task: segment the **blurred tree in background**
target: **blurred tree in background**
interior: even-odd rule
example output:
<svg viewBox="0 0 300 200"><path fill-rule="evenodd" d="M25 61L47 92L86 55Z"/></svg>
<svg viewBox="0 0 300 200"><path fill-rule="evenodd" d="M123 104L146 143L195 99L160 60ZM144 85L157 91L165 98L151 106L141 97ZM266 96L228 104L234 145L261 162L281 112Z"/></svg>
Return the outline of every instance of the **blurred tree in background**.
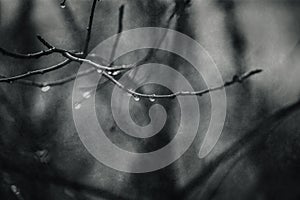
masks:
<svg viewBox="0 0 300 200"><path fill-rule="evenodd" d="M0 84L0 169L0 199L24 200L126 199L299 199L299 156L300 149L299 124L299 64L300 2L293 0L191 0L88 0L84 1L76 0L59 1L55 0L0 0L0 72L2 80ZM79 67L91 49L107 38L123 30L149 26L170 28L188 35L203 45L213 57L224 79L231 81L234 74L240 75L255 68L264 69L263 73L239 84L226 88L227 96L227 116L222 136L212 152L204 159L198 159L197 155L203 136L199 133L191 147L181 158L171 165L158 171L142 174L130 174L117 171L100 163L88 153L78 137L72 116L72 97L73 81ZM186 75L195 89L200 90L204 84L199 75L193 73L188 63L174 55L161 51L137 51L116 60L114 67L119 70L103 69L108 81L102 83L96 98L98 119L113 142L126 149L135 151L144 151L156 149L170 141L178 121L178 105L168 99L158 100L168 111L167 124L159 138L153 141L139 140L122 135L114 121L110 109L110 98L114 85L108 77L118 79L118 76L110 76L110 72L128 70L117 68L126 63L129 68L138 61L164 63ZM200 132L204 132L210 121L209 95L198 97L201 111L201 118ZM150 105L141 100L133 106L133 115L137 122L142 124L149 122L149 117L144 114ZM143 42L143 38L136 38L136 42Z"/></svg>

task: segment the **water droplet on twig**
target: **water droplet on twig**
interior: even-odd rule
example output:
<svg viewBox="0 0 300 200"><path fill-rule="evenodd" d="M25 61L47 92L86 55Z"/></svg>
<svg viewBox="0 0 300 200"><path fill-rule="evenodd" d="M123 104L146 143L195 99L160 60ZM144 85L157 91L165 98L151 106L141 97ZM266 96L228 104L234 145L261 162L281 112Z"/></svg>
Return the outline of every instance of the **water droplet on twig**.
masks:
<svg viewBox="0 0 300 200"><path fill-rule="evenodd" d="M121 71L115 71L111 74L114 76L118 75L120 72Z"/></svg>
<svg viewBox="0 0 300 200"><path fill-rule="evenodd" d="M133 97L136 102L138 102L140 99L140 97L136 96Z"/></svg>
<svg viewBox="0 0 300 200"><path fill-rule="evenodd" d="M45 86L41 88L41 91L44 92L48 92L49 91L51 87L49 86Z"/></svg>
<svg viewBox="0 0 300 200"><path fill-rule="evenodd" d="M74 108L77 110L79 110L81 108L81 104L80 103L76 103Z"/></svg>
<svg viewBox="0 0 300 200"><path fill-rule="evenodd" d="M83 92L83 96L86 100L87 99L91 97L91 93L89 92L85 92L84 94Z"/></svg>
<svg viewBox="0 0 300 200"><path fill-rule="evenodd" d="M15 185L11 185L11 191L17 195L21 195L20 194L19 188Z"/></svg>
<svg viewBox="0 0 300 200"><path fill-rule="evenodd" d="M100 68L99 70L98 68L97 73L101 74L103 72Z"/></svg>
<svg viewBox="0 0 300 200"><path fill-rule="evenodd" d="M11 188L12 192L16 193L18 191L17 186L13 185L11 185Z"/></svg>
<svg viewBox="0 0 300 200"><path fill-rule="evenodd" d="M48 150L46 149L42 149L44 150L39 150L35 152L36 155L41 163L48 163L50 160L50 155Z"/></svg>
<svg viewBox="0 0 300 200"><path fill-rule="evenodd" d="M151 102L155 102L155 98L149 98L150 103Z"/></svg>
<svg viewBox="0 0 300 200"><path fill-rule="evenodd" d="M63 10L66 6L66 0L64 0L60 3L60 6Z"/></svg>

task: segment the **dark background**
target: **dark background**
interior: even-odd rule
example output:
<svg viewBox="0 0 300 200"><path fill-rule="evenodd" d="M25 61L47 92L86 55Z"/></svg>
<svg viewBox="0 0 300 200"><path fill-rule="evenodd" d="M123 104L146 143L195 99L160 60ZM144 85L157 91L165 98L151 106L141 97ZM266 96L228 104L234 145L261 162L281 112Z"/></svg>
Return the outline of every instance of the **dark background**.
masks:
<svg viewBox="0 0 300 200"><path fill-rule="evenodd" d="M170 27L190 36L202 44L211 55L219 68L224 80L230 80L234 74L239 74L254 68L262 68L263 72L241 84L227 88L227 116L222 136L214 149L207 158L200 160L197 155L209 117L209 96L199 97L202 119L201 128L193 145L181 158L170 166L158 171L144 174L130 174L116 171L100 163L89 154L78 138L72 117L71 102L72 82L61 86L51 88L48 92L44 93L38 88L18 84L0 83L0 181L0 199L48 200L91 199L258 199L299 199L299 166L300 139L299 134L299 105L289 106L299 101L300 75L299 63L300 3L296 0L193 0ZM56 46L68 49L82 49L92 0L68 0L65 8L60 8L60 0L0 0L0 46L14 52L26 53L38 51L44 48L35 37L38 33ZM166 21L172 12L184 0L104 0L97 6L90 49L117 32L119 8L124 3L125 9L123 26L124 30L144 26L165 26ZM153 142L139 142L120 136L109 109L112 84L107 84L97 96L97 110L102 123L114 141L128 149L140 151L153 148ZM0 73L9 76L52 65L64 58L52 56L29 60L22 60L0 55ZM171 65L187 76L196 89L202 88L198 75L190 73L188 64L173 56L159 51L155 61ZM80 65L74 65L51 73L29 78L36 81L56 80L74 73ZM176 105L164 100L161 105L169 105L170 118L174 117L164 130L164 137L157 142L167 141L176 125ZM141 124L149 117L140 113L148 108L142 101L133 106L132 111ZM133 61L140 56L140 51L127 56L126 61ZM143 38L137 38L135 42L143 42ZM13 185L17 186L17 192L13 192Z"/></svg>

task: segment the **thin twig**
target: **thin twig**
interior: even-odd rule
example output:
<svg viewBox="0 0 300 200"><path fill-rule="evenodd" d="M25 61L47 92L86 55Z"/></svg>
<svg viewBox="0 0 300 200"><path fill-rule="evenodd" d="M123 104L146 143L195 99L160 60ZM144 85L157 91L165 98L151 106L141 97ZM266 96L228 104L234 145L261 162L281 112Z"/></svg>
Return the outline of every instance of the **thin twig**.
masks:
<svg viewBox="0 0 300 200"><path fill-rule="evenodd" d="M118 29L117 36L113 46L111 55L109 60L110 64L111 62L110 67L113 65L114 65L114 60L113 60L115 56L116 51L121 35L120 33L123 31L123 23L124 9L124 5L123 5L119 8L119 12Z"/></svg>
<svg viewBox="0 0 300 200"><path fill-rule="evenodd" d="M43 56L46 56L52 54L53 52L54 54L53 49L44 50L37 52L33 53L23 54L11 52L0 47L0 53L6 56L7 56L20 59L37 59Z"/></svg>
<svg viewBox="0 0 300 200"><path fill-rule="evenodd" d="M69 64L72 61L69 59L67 59L55 65L53 65L49 67L42 69L30 71L27 72L22 74L9 77L4 77L0 78L0 82L10 82L14 81L28 77L39 74L44 74L49 72L54 71L63 67Z"/></svg>
<svg viewBox="0 0 300 200"><path fill-rule="evenodd" d="M166 94L148 94L136 92L128 88L115 79L115 78L104 71L103 74L108 79L121 89L132 95L136 97L145 98L151 98L155 99L162 98L174 98L178 96L193 96L191 95L201 96L207 93L223 89L223 88L227 87L236 83L241 83L250 77L258 73L262 72L262 70L260 69L255 69L238 76L237 75L233 76L232 80L225 82L223 85L205 89L204 90L194 91L179 91L174 93Z"/></svg>
<svg viewBox="0 0 300 200"><path fill-rule="evenodd" d="M117 66L111 67L99 64L88 59L86 59L78 57L72 55L68 52L64 52L63 55L69 59L76 62L82 63L86 63L90 65L94 68L98 70L113 71L117 71L122 70L131 69L135 66L134 64L130 64Z"/></svg>
<svg viewBox="0 0 300 200"><path fill-rule="evenodd" d="M78 75L72 75L68 77L55 81L51 83L41 83L28 80L21 80L23 78L38 74L41 74L56 70L66 65L72 61L82 63L86 63L90 65L99 72L103 72L102 74L110 81L116 85L123 90L134 96L145 98L174 98L177 96L182 96L195 95L200 96L207 93L214 91L219 90L238 82L240 83L249 77L262 71L261 69L251 71L244 74L240 76L234 76L232 80L224 83L224 85L206 89L198 91L179 91L174 93L168 94L147 94L139 93L127 88L111 75L112 71L116 72L120 72L122 70L129 70L134 68L140 65L145 62L153 56L155 50L150 50L146 56L141 60L134 64L125 65L117 66L105 66L84 58L79 57L80 54L70 52L70 51L58 48L52 45L48 42L42 37L38 35L37 37L40 42L48 48L48 50L42 51L43 53L39 52L35 54L29 54L25 55L17 54L7 53L7 51L2 51L9 55L19 57L36 57L46 54L59 53L68 59L63 62L44 69L26 72L26 73L10 77L4 77L0 78L0 82L11 82L17 80L19 80L18 82L34 86L41 87L53 85L59 85L75 80ZM90 40L92 27L97 0L94 0L92 6L86 39L85 48L83 53L84 57L87 53ZM122 32L123 26L124 5L122 5L119 10L119 20L118 33ZM168 31L163 35L163 36L158 42L159 47L167 35ZM176 8L174 12L168 20L167 26L169 26L172 18L176 15ZM93 72L93 70L89 70L88 72L80 75L83 76L89 74ZM115 45L119 44L117 38ZM114 49L112 55L112 57L114 53Z"/></svg>
<svg viewBox="0 0 300 200"><path fill-rule="evenodd" d="M54 53L59 53L68 52L73 55L77 55L76 56L83 54L82 53L68 50L55 48L54 46L50 44L43 38L39 35L37 35L38 40L49 49L45 50L42 50L37 52L24 54L12 52L1 47L0 48L0 53L6 56L19 59L36 59L40 58L44 56L47 56Z"/></svg>
<svg viewBox="0 0 300 200"><path fill-rule="evenodd" d="M92 28L93 24L95 11L97 2L98 1L100 0L93 0L92 7L91 9L89 21L87 29L86 41L85 41L83 53L84 53L84 57L86 57L88 53L89 45L91 37L92 32Z"/></svg>
<svg viewBox="0 0 300 200"><path fill-rule="evenodd" d="M65 84L75 80L77 78L79 78L90 74L95 73L96 70L94 68L90 68L90 69L77 73L79 74L74 74L70 76L57 80L46 82L40 82L24 79L19 79L12 81L4 81L2 82L14 83L18 83L23 85L32 86L36 87L41 88L48 86L52 87L53 86L61 86ZM9 78L3 75L0 75L0 78L3 79L7 79Z"/></svg>

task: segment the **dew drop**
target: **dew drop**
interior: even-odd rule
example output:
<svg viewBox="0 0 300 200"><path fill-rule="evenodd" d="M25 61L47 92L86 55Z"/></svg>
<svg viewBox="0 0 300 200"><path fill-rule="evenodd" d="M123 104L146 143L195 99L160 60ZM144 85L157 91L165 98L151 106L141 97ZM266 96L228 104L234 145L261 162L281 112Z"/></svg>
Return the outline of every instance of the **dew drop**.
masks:
<svg viewBox="0 0 300 200"><path fill-rule="evenodd" d="M15 185L11 185L11 191L17 195L21 195L20 194L19 188Z"/></svg>
<svg viewBox="0 0 300 200"><path fill-rule="evenodd" d="M68 196L72 198L75 198L75 193L74 195L73 191L70 190L66 188L64 189L64 193Z"/></svg>
<svg viewBox="0 0 300 200"><path fill-rule="evenodd" d="M80 103L76 103L78 104L75 104L75 109L78 110L81 108L81 104Z"/></svg>
<svg viewBox="0 0 300 200"><path fill-rule="evenodd" d="M155 98L149 98L150 103L151 102L155 102Z"/></svg>
<svg viewBox="0 0 300 200"><path fill-rule="evenodd" d="M84 94L83 92L83 96L86 100L87 99L91 97L91 93L89 92L85 92Z"/></svg>
<svg viewBox="0 0 300 200"><path fill-rule="evenodd" d="M49 86L45 86L41 88L41 91L44 92L48 92L49 91L51 87Z"/></svg>
<svg viewBox="0 0 300 200"><path fill-rule="evenodd" d="M11 188L12 192L16 193L18 190L17 186L13 185L11 185Z"/></svg>
<svg viewBox="0 0 300 200"><path fill-rule="evenodd" d="M113 73L110 71L106 72L110 75Z"/></svg>
<svg viewBox="0 0 300 200"><path fill-rule="evenodd" d="M66 7L65 2L62 2L60 5L61 8L64 9Z"/></svg>
<svg viewBox="0 0 300 200"><path fill-rule="evenodd" d="M133 97L136 102L137 102L141 99L137 96L135 96Z"/></svg>
<svg viewBox="0 0 300 200"><path fill-rule="evenodd" d="M97 73L101 74L103 72L100 68L99 70L98 68Z"/></svg>
<svg viewBox="0 0 300 200"><path fill-rule="evenodd" d="M114 76L118 75L120 72L121 71L115 71L111 74Z"/></svg>

